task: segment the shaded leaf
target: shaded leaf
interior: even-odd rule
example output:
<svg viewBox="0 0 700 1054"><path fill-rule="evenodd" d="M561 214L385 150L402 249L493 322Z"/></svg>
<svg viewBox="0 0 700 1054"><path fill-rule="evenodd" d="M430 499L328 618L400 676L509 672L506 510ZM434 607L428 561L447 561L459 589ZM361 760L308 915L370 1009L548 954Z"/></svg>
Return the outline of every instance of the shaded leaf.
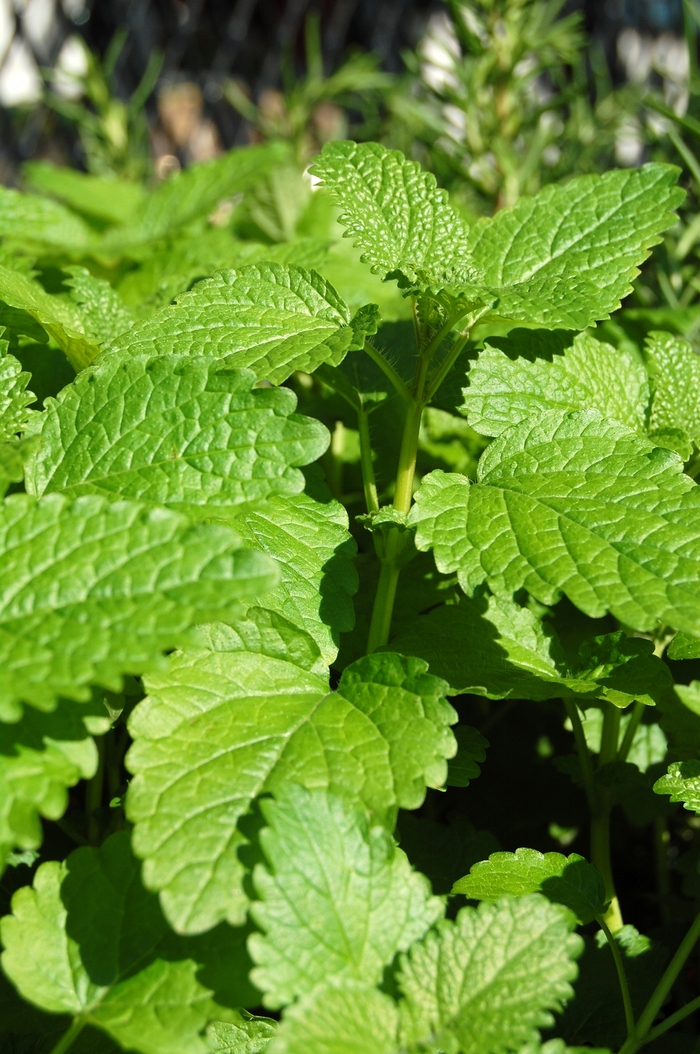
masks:
<svg viewBox="0 0 700 1054"><path fill-rule="evenodd" d="M486 749L489 745L488 740L476 729L466 725L457 725L453 730L458 746L458 754L448 762L447 786L467 787L470 781L476 778L480 775L479 763L484 761L486 757Z"/></svg>
<svg viewBox="0 0 700 1054"><path fill-rule="evenodd" d="M656 781L653 788L656 794L669 795L672 802L682 802L685 809L700 813L700 761L694 760L675 762L669 766L667 774Z"/></svg>

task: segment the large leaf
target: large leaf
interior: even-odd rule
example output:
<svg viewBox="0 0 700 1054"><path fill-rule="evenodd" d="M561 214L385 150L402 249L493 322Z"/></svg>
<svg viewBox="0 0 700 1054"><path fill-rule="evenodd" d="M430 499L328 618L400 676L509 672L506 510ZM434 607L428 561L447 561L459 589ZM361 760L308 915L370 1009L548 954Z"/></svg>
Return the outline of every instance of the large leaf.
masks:
<svg viewBox="0 0 700 1054"><path fill-rule="evenodd" d="M264 801L261 808L269 826L260 836L269 869L259 864L253 875L258 898L250 912L262 933L250 936L249 948L256 965L251 979L265 993L263 1004L276 1009L306 994L325 981L342 977L377 985L397 951L404 951L444 914L444 901L430 895L429 882L412 869L404 852L396 847L385 828L369 828L364 816L333 795L289 784L279 790L276 801Z"/></svg>
<svg viewBox="0 0 700 1054"><path fill-rule="evenodd" d="M448 202L446 190L438 189L434 176L423 171L417 163L376 143L358 143L347 141L335 141L327 144L314 162L313 173L319 178L341 210L339 221L363 252L362 260L370 265L373 271L385 275L399 270L412 283L437 288L447 285L464 285L473 277L474 271L467 247L469 228Z"/></svg>
<svg viewBox="0 0 700 1054"><path fill-rule="evenodd" d="M359 312L354 321L347 306L328 282L313 271L271 263L261 263L236 270L220 271L213 278L200 282L189 292L178 297L175 305L164 308L153 317L138 324L111 343L107 350L150 356L177 353L218 357L229 367L251 368L258 378L279 384L297 369L311 372L324 361L337 366L348 351L363 347L366 334L377 328L372 312Z"/></svg>
<svg viewBox="0 0 700 1054"><path fill-rule="evenodd" d="M598 410L603 417L614 419L640 431L645 431L649 394L647 374L642 363L630 354L603 343L586 334L574 335L562 331L514 330L505 338L492 337L469 372L462 410L472 428L483 435L498 436L511 426L535 419L550 410L565 412L590 409Z"/></svg>
<svg viewBox="0 0 700 1054"><path fill-rule="evenodd" d="M424 798L426 785L441 786L446 776L446 761L457 749L449 726L457 716L443 696L448 685L426 673L426 663L396 655L376 655L347 667L335 692L330 692L327 679L309 669L314 656L297 648L295 664L281 657L279 641L263 635L229 633L211 640L210 648L173 655L165 672L147 679L148 698L134 709L129 726L135 742L126 761L133 775L126 810L135 827L134 849L144 860L144 878L149 888L161 891L163 908L176 929L183 932L200 932L224 918L236 924L243 920L248 903L241 884L244 870L237 851L246 839L236 825L258 795L293 780L309 788L327 788L364 804L377 820L392 821L397 807L416 808ZM288 626L285 645L292 648L292 628ZM305 668L297 664L306 653Z"/></svg>
<svg viewBox="0 0 700 1054"><path fill-rule="evenodd" d="M21 888L12 899L12 913L0 922L0 932L5 949L1 959L4 971L26 999L51 1013L71 1014L76 1021L101 1028L125 1048L147 1054L204 1054L211 1049L202 1036L208 1022L227 1017L227 1011L212 1000L213 988L226 968L234 980L245 969L246 956L239 937L231 931L205 943L176 939L169 929L155 897L144 890L140 882L138 863L130 853L128 833L120 833L109 838L100 849L80 848L63 861L41 864L30 887ZM245 982L240 995L249 995Z"/></svg>
<svg viewBox="0 0 700 1054"><path fill-rule="evenodd" d="M21 309L34 318L59 345L76 371L86 367L98 354L98 344L96 340L86 335L79 306L68 299L47 293L39 283L18 272L0 265L0 299L11 307Z"/></svg>
<svg viewBox="0 0 700 1054"><path fill-rule="evenodd" d="M693 350L689 342L677 336L666 333L652 332L647 339L645 352L652 379L653 391L650 426L654 430L672 429L684 431L696 445L700 445L700 358Z"/></svg>
<svg viewBox="0 0 700 1054"><path fill-rule="evenodd" d="M236 602L249 600L277 583L277 570L264 555L241 549L239 537L227 527L214 525L192 526L183 516L165 509L147 510L133 502L110 503L94 495L71 500L54 494L37 501L24 495L12 495L0 509L0 695L0 720L18 720L22 699L43 710L53 710L59 695L80 700L89 698L88 684L95 683L119 691L122 673L138 673L157 666L162 652L190 639L188 630L199 622L216 619L231 620L241 610Z"/></svg>
<svg viewBox="0 0 700 1054"><path fill-rule="evenodd" d="M580 924L586 925L604 913L606 904L604 884L600 872L578 854L571 854L568 858L558 853L543 854L535 850L520 847L515 853L500 852L492 854L488 860L473 864L469 874L454 884L452 893L462 893L470 899L492 901L506 895L521 896L537 892L541 893L554 903L560 903L574 912Z"/></svg>
<svg viewBox="0 0 700 1054"><path fill-rule="evenodd" d="M7 441L25 428L30 415L26 409L36 399L32 392L25 390L31 374L22 371L21 363L12 355L2 353L3 349L0 344L0 443Z"/></svg>
<svg viewBox="0 0 700 1054"><path fill-rule="evenodd" d="M500 1054L539 1039L537 1031L554 1023L550 1012L558 1009L573 995L570 983L577 975L574 961L582 949L581 939L569 932L574 920L569 911L537 894L517 898L503 898L495 904L483 904L477 909L463 908L453 923L444 921L404 958L398 980L405 996L402 1008L406 1045L425 1043L428 1049L458 1050L464 1054Z"/></svg>
<svg viewBox="0 0 700 1054"><path fill-rule="evenodd" d="M469 247L481 282L498 301L494 311L504 318L580 330L609 315L631 291L631 282L653 245L661 241L661 233L676 222L672 210L682 202L685 193L674 186L679 173L675 167L649 163L640 168L610 171L601 176L588 175L573 179L564 186L549 184L535 198L523 198L511 209L502 209L491 219L481 219L470 231Z"/></svg>
<svg viewBox="0 0 700 1054"><path fill-rule="evenodd" d="M73 495L92 493L129 498L153 505L166 505L197 516L227 516L232 508L279 494L295 494L304 488L304 477L297 467L319 458L328 445L328 432L320 422L293 413L297 401L290 389L252 389L256 378L250 371L225 369L217 358L175 354L152 358L109 355L78 376L33 422L42 439L39 453L27 475L27 489L36 495L58 490Z"/></svg>
<svg viewBox="0 0 700 1054"><path fill-rule="evenodd" d="M345 508L335 500L317 501L309 493L293 497L272 499L263 506L241 515L235 522L235 528L246 544L274 558L280 569L280 583L260 601L265 608L277 611L312 636L319 646L326 663L331 664L337 655L340 633L350 631L354 625L353 597L359 585L353 560L356 554L356 545L348 530L348 517Z"/></svg>
<svg viewBox="0 0 700 1054"><path fill-rule="evenodd" d="M42 841L42 829L39 816L55 821L62 816L68 804L68 788L94 775L98 759L97 750L89 732L104 734L109 729L109 719L103 705L98 701L96 705L83 704L79 707L64 699L52 714L41 714L29 708L18 723L0 725L0 873L8 853L14 848L37 850Z"/></svg>
<svg viewBox="0 0 700 1054"><path fill-rule="evenodd" d="M700 634L700 596L696 587L700 572L700 489L685 475L679 456L656 447L622 425L588 411L563 416L555 412L513 428L492 443L480 461L477 485L471 485L465 477L435 472L424 478L410 522L417 525L416 544L419 549L433 548L439 571L457 571L461 585L470 594L485 580L495 592L510 594L524 587L543 603L553 603L563 592L588 616L599 617L609 611L629 628L651 631L658 622Z"/></svg>

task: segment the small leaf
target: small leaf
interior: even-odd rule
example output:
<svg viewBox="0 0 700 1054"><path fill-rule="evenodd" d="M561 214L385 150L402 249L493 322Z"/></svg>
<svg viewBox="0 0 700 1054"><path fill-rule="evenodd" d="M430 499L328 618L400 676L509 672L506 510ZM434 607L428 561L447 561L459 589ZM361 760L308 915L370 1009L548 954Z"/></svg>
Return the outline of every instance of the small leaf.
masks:
<svg viewBox="0 0 700 1054"><path fill-rule="evenodd" d="M590 409L642 432L646 432L646 418L649 399L649 385L644 365L630 354L601 342L586 333L576 336L562 331L524 330L514 329L504 338L491 337L486 340L485 349L471 367L461 409L472 428L483 435L498 436L512 426L538 418L548 411L557 410L564 413Z"/></svg>
<svg viewBox="0 0 700 1054"><path fill-rule="evenodd" d="M418 550L433 548L439 571L457 573L463 589L470 595L485 581L495 592L508 595L524 587L543 604L551 604L564 594L589 617L600 617L609 611L628 627L647 633L659 623L700 634L700 599L696 586L700 573L700 488L684 474L681 460L671 452L656 448L624 426L588 411L562 416L551 412L533 423L523 423L494 440L480 460L476 486L460 475L434 472L423 478L409 522L417 527L415 540Z"/></svg>
<svg viewBox="0 0 700 1054"><path fill-rule="evenodd" d="M2 353L2 345L0 342L0 443L11 439L25 428L30 415L26 408L36 400L32 392L25 390L31 374L22 371L22 366L14 356Z"/></svg>
<svg viewBox="0 0 700 1054"><path fill-rule="evenodd" d="M152 358L109 355L83 373L54 400L50 400L44 413L35 417L33 430L41 435L42 445L27 478L27 490L37 495L58 490L73 496L89 493L134 499L149 505L165 505L197 517L230 517L233 509L278 494L295 494L304 488L304 477L297 467L313 461L325 451L330 438L321 422L295 414L296 398L289 389L254 389L255 376L249 371L224 369L218 359L172 355Z"/></svg>
<svg viewBox="0 0 700 1054"><path fill-rule="evenodd" d="M314 271L271 263L262 263L235 270L219 271L214 277L200 282L191 291L178 296L176 304L163 309L152 318L139 323L109 344L105 351L140 356L180 354L216 357L228 368L251 368L257 377L279 385L296 370L311 372L322 363L339 364L349 350L363 347L368 326L376 326L375 320L364 312L354 321L346 304L329 283Z"/></svg>
<svg viewBox="0 0 700 1054"><path fill-rule="evenodd" d="M77 304L73 304L67 299L47 293L39 283L16 271L0 266L0 299L12 307L24 310L42 326L50 336L54 338L76 371L83 369L95 358L99 350L97 341L86 335L80 309Z"/></svg>
<svg viewBox="0 0 700 1054"><path fill-rule="evenodd" d="M253 1016L241 1010L236 1021L215 1022L208 1026L206 1034L210 1049L220 1054L260 1054L268 1050L268 1046L277 1029L277 1022L271 1019Z"/></svg>
<svg viewBox="0 0 700 1054"><path fill-rule="evenodd" d="M269 867L257 866L253 878L258 899L251 908L251 915L263 934L252 934L248 945L256 966L250 978L265 993L263 1004L276 1009L310 992L325 981L345 977L376 985L397 951L405 950L444 914L444 902L431 896L428 881L412 870L406 857L383 828L369 829L365 818L336 796L288 784L279 789L276 802L264 801L261 808L270 827L261 833L261 842Z"/></svg>
<svg viewBox="0 0 700 1054"><path fill-rule="evenodd" d="M464 725L458 725L452 729L458 744L458 754L448 762L447 786L466 787L469 783L480 775L479 762L483 762L486 757L486 748L490 745L477 729Z"/></svg>
<svg viewBox="0 0 700 1054"><path fill-rule="evenodd" d="M377 822L392 822L397 808L418 808L428 786L440 786L446 777L446 761L457 749L449 726L457 717L444 695L448 685L427 673L423 661L387 654L370 656L346 668L335 693L329 690L327 679L279 656L278 639L261 653L252 633L243 640L229 634L211 640L212 650L189 651L170 658L166 672L147 679L148 698L136 706L128 725L135 742L126 761L133 776L127 798L127 813L135 826L134 849L144 860L144 882L161 893L163 908L175 929L182 932L201 932L223 918L240 925L248 904L241 884L244 870L237 851L246 839L236 825L258 795L292 781L310 788L326 788L368 808Z"/></svg>
<svg viewBox="0 0 700 1054"><path fill-rule="evenodd" d="M100 849L82 848L75 851L63 863L49 862L38 867L33 886L20 889L12 898L12 915L3 918L0 929L5 950L2 957L4 971L26 1000L52 1013L71 1014L75 1020L101 1028L125 1048L148 1054L205 1054L210 1049L202 1034L208 1022L226 1016L226 1010L212 1002L212 990L196 977L210 974L220 935L206 947L202 942L183 941L173 937L154 897L142 888L137 863L130 851L128 833L110 836ZM238 938L230 934L220 969L239 972L236 958L247 958Z"/></svg>
<svg viewBox="0 0 700 1054"><path fill-rule="evenodd" d="M82 327L86 336L98 344L114 338L132 326L134 319L119 295L106 280L93 276L86 268L77 266L68 266L63 269L71 276L67 281L71 291L70 296L79 309Z"/></svg>
<svg viewBox="0 0 700 1054"><path fill-rule="evenodd" d="M653 386L653 395L650 424L651 430L676 429L685 433L695 445L700 445L700 358L693 350L689 342L675 335L659 332L651 332L648 337L644 348Z"/></svg>
<svg viewBox="0 0 700 1054"><path fill-rule="evenodd" d="M236 618L241 604L276 584L276 567L262 554L240 549L240 538L225 526L192 525L182 516L164 509L147 510L133 502L110 503L93 495L70 501L57 494L37 500L18 494L6 499L0 510L0 685L0 720L15 721L22 714L18 704L23 700L42 710L53 710L60 695L79 700L89 699L88 685L95 682L118 692L124 672L137 673L159 666L162 652L190 639L190 628L201 621Z"/></svg>
<svg viewBox="0 0 700 1054"><path fill-rule="evenodd" d="M462 893L470 899L493 901L504 895L521 896L538 892L554 903L562 904L573 912L581 925L586 925L604 913L606 905L605 891L602 877L598 869L576 853L568 857L552 852L543 854L531 849L521 848L512 853L500 852L491 855L488 860L476 863L468 875L454 884L452 893Z"/></svg>
<svg viewBox="0 0 700 1054"><path fill-rule="evenodd" d="M580 937L569 933L574 920L569 911L537 894L516 898L503 898L496 903L461 909L454 923L445 921L402 959L399 983L404 995L402 1014L405 1046L425 1044L428 1049L458 1050L464 1054L499 1054L540 1038L537 1030L553 1024L552 1011L557 1011L573 995L570 983L577 974L575 962L583 947Z"/></svg>
<svg viewBox="0 0 700 1054"><path fill-rule="evenodd" d="M399 1054L399 1015L395 1004L388 996L362 981L345 980L341 983L330 983L318 988L285 1011L282 1023L265 1054L359 1054Z"/></svg>
<svg viewBox="0 0 700 1054"><path fill-rule="evenodd" d="M469 282L474 273L469 253L466 248L469 229L449 203L446 191L438 188L434 176L423 171L417 163L376 143L336 141L327 144L314 162L313 174L319 178L341 210L339 222L348 229L348 235L364 252L362 260L370 265L374 272L385 275L398 270L413 284L434 289L447 285L462 285Z"/></svg>
<svg viewBox="0 0 700 1054"><path fill-rule="evenodd" d="M631 282L652 248L676 219L672 211L683 201L684 192L675 186L679 170L669 165L647 164L639 168L607 171L603 176L587 175L575 178L564 185L549 184L534 198L522 198L513 208L500 210L492 219L481 219L470 231L469 246L479 278L488 292L499 299L494 311L502 318L580 331L609 315L631 291Z"/></svg>
<svg viewBox="0 0 700 1054"><path fill-rule="evenodd" d="M676 634L669 645L667 650L667 654L670 659L677 660L700 658L700 638L681 632Z"/></svg>
<svg viewBox="0 0 700 1054"><path fill-rule="evenodd" d="M671 802L682 802L686 809L700 814L700 761L694 760L675 762L669 766L667 774L658 779L654 785L653 789L656 794L670 795Z"/></svg>

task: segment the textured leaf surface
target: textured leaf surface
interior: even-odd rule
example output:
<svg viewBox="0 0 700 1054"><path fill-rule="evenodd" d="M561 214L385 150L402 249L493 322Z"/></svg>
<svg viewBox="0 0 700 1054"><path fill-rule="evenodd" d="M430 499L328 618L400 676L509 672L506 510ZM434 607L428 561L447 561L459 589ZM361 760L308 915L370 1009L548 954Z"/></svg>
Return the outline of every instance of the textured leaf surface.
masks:
<svg viewBox="0 0 700 1054"><path fill-rule="evenodd" d="M85 367L94 359L98 352L97 342L85 334L79 307L68 300L45 292L39 283L16 271L0 266L0 299L12 307L24 310L33 318L55 339L76 371Z"/></svg>
<svg viewBox="0 0 700 1054"><path fill-rule="evenodd" d="M485 580L497 592L510 594L523 587L545 604L554 602L563 591L587 616L600 617L608 610L626 625L643 632L653 629L658 620L679 629L700 633L700 597L696 588L700 572L700 489L685 475L678 455L654 446L621 425L591 411L562 416L552 412L533 424L519 425L493 442L479 462L478 484L472 486L465 477L435 472L424 478L410 521L417 525L416 546L421 549L433 548L439 571L458 573L461 586L470 594Z"/></svg>
<svg viewBox="0 0 700 1054"><path fill-rule="evenodd" d="M89 493L134 499L147 504L166 505L197 516L227 516L232 508L279 494L295 494L304 488L304 477L297 467L317 459L328 446L328 430L318 421L295 414L296 398L289 389L252 389L256 377L249 371L224 369L219 359L174 355L149 358L109 355L84 372L33 420L43 442L27 480L27 489L37 495L57 490L74 495Z"/></svg>
<svg viewBox="0 0 700 1054"><path fill-rule="evenodd" d="M468 227L448 202L446 190L438 189L434 176L422 170L419 164L378 144L336 141L326 145L314 163L313 172L322 182L341 209L339 221L363 252L362 260L370 265L375 272L383 275L399 270L413 283L435 287L466 283L474 274L467 248Z"/></svg>
<svg viewBox="0 0 700 1054"><path fill-rule="evenodd" d="M315 272L296 267L263 262L236 270L221 271L178 298L176 305L167 307L113 341L107 350L147 356L168 354L205 355L222 359L228 367L251 368L258 378L279 384L297 369L311 372L324 361L337 366L348 351L363 347L366 332L373 332L377 322L362 315L354 327L349 309L330 284Z"/></svg>
<svg viewBox="0 0 700 1054"><path fill-rule="evenodd" d="M359 1054L399 1054L399 1016L395 1003L386 995L370 985L352 980L346 980L341 983L322 986L285 1011L282 1023L265 1054Z"/></svg>
<svg viewBox="0 0 700 1054"><path fill-rule="evenodd" d="M226 527L211 525L192 526L183 516L164 509L146 510L132 502L111 503L92 495L71 502L57 494L36 501L24 495L13 495L0 508L0 664L4 672L0 684L0 718L16 721L22 699L46 711L54 708L58 695L81 700L89 697L87 685L94 682L119 691L121 674L153 668L163 651L189 639L188 630L198 622L219 619L230 620L241 610L236 601L248 601L276 583L276 568L261 554L241 549L239 537Z"/></svg>
<svg viewBox="0 0 700 1054"><path fill-rule="evenodd" d="M364 817L336 796L290 784L279 791L276 802L264 801L261 808L270 827L261 832L261 842L269 867L257 866L253 877L258 899L250 911L262 934L253 934L249 940L250 953L257 964L251 980L264 992L264 1004L276 1009L308 993L325 981L342 977L377 984L397 951L405 950L444 914L444 901L430 895L429 882L412 869L403 851L395 847L392 838L384 828L369 829Z"/></svg>
<svg viewBox="0 0 700 1054"><path fill-rule="evenodd" d="M129 329L133 323L133 317L119 295L108 281L94 276L84 267L70 266L65 269L71 277L67 280L71 290L71 299L79 306L82 327L87 337L96 343L101 344Z"/></svg>
<svg viewBox="0 0 700 1054"><path fill-rule="evenodd" d="M674 186L679 170L668 165L648 164L640 168L610 171L601 176L588 175L573 179L563 186L549 184L534 198L522 198L514 208L500 210L493 218L479 221L470 232L469 245L480 280L498 300L495 310L503 318L581 330L608 316L631 291L631 282L652 246L660 242L662 233L676 221L672 211L683 199L683 192Z"/></svg>
<svg viewBox="0 0 700 1054"><path fill-rule="evenodd" d="M686 433L696 445L700 445L700 358L693 350L689 342L677 336L666 333L654 332L647 338L645 352L653 383L653 398L650 423L651 430L678 429Z"/></svg>
<svg viewBox="0 0 700 1054"><path fill-rule="evenodd" d="M25 390L30 378L30 374L22 371L22 366L14 356L1 353L2 349L0 344L0 443L9 440L25 427L29 416L27 407L36 400L32 392Z"/></svg>
<svg viewBox="0 0 700 1054"><path fill-rule="evenodd" d="M207 1029L206 1034L210 1049L220 1054L260 1054L268 1049L269 1042L276 1032L277 1022L271 1019L249 1015L242 1011L237 1021L214 1022Z"/></svg>
<svg viewBox="0 0 700 1054"><path fill-rule="evenodd" d="M654 791L658 794L669 795L672 802L682 802L685 808L700 814L700 761L694 760L675 762L669 766L667 774L658 779L654 785Z"/></svg>
<svg viewBox="0 0 700 1054"><path fill-rule="evenodd" d="M506 895L521 896L533 893L542 893L550 901L561 904L573 911L581 925L586 925L604 912L606 903L604 886L601 873L578 854L571 854L568 858L558 853L543 854L535 850L520 847L515 853L501 852L492 854L488 860L474 864L469 874L455 883L451 892L464 894L470 899L491 901Z"/></svg>
<svg viewBox="0 0 700 1054"><path fill-rule="evenodd" d="M277 611L312 636L317 643L326 662L332 663L338 652L339 634L351 630L354 625L353 597L359 585L353 560L356 554L356 544L348 530L348 517L345 508L335 500L317 501L307 493L289 498L273 498L264 505L237 518L234 527L246 544L274 558L280 569L280 584L262 599L265 608Z"/></svg>
<svg viewBox="0 0 700 1054"><path fill-rule="evenodd" d="M3 918L0 929L5 950L2 957L3 969L25 998L48 1011L67 1014L103 1029L125 1048L148 1054L203 1054L210 1049L202 1034L207 1023L218 1016L211 990L197 979L203 946L174 939L154 897L140 886L138 863L130 853L128 833L120 833L108 839L100 849L78 848L64 863L50 862L39 866L33 886L20 889L12 899L12 915Z"/></svg>
<svg viewBox="0 0 700 1054"><path fill-rule="evenodd" d="M134 774L127 801L128 816L135 823L134 850L145 860L144 877L148 887L161 891L163 908L176 929L187 932L204 930L223 918L242 923L248 901L241 886L243 868L237 851L246 838L235 826L257 796L292 780L309 788L327 788L364 804L379 821L392 815L397 807L416 808L424 798L426 785L441 786L446 776L446 759L456 751L450 727L457 715L443 697L448 685L426 673L425 663L395 655L371 656L345 669L336 692L329 692L327 679L280 657L277 641L263 651L252 634L236 639L234 632L210 641L218 650L192 651L171 657L167 671L147 679L149 697L135 708L129 726L135 742L128 755L128 767Z"/></svg>
<svg viewBox="0 0 700 1054"><path fill-rule="evenodd" d="M567 910L535 894L519 898L504 898L497 903L462 909L454 923L444 921L403 959L399 980L405 999L402 1007L406 1042L431 1044L438 1049L457 1049L464 1054L499 1054L540 1038L536 1030L553 1024L552 1013L572 996L571 982L577 974L574 960L582 949L581 939L569 932L573 918Z"/></svg>
<svg viewBox="0 0 700 1054"><path fill-rule="evenodd" d="M62 205L46 198L25 194L4 186L0 188L0 235L5 239L22 243L37 242L61 249L72 251L87 250L94 238L90 229L84 221Z"/></svg>
<svg viewBox="0 0 700 1054"><path fill-rule="evenodd" d="M514 330L505 338L490 338L469 373L462 409L472 428L483 435L498 436L511 426L535 419L552 410L567 412L591 409L640 431L645 431L649 392L647 374L642 363L630 354L599 341L587 334L572 335L562 331Z"/></svg>
<svg viewBox="0 0 700 1054"><path fill-rule="evenodd" d="M53 713L44 715L28 708L21 720L10 725L0 723L0 872L7 854L14 848L37 849L42 843L42 829L39 817L55 820L62 816L68 803L67 789L84 779L93 776L97 766L97 750L89 732L105 733L110 725L103 704L83 704L79 707L67 701L62 701Z"/></svg>

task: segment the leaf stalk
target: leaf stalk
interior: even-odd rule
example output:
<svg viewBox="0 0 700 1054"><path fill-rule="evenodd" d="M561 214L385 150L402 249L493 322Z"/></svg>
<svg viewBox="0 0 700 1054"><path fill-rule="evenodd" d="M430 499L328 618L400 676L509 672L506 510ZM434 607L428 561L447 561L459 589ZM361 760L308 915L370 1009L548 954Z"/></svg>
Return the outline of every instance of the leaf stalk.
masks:
<svg viewBox="0 0 700 1054"><path fill-rule="evenodd" d="M64 1054L71 1046L85 1027L87 1022L83 1019L75 1017L69 1028L61 1037L50 1053L53 1054Z"/></svg>

